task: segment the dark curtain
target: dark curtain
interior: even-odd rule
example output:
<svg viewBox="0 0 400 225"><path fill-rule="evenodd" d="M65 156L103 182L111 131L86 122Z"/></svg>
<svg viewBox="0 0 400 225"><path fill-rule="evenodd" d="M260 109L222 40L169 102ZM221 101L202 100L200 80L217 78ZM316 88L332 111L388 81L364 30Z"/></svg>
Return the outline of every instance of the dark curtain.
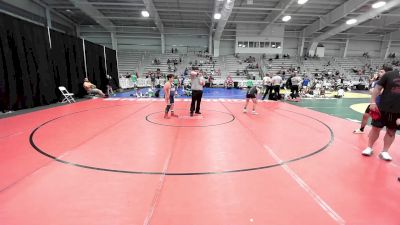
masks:
<svg viewBox="0 0 400 225"><path fill-rule="evenodd" d="M90 42L89 41L85 41L86 65L87 63L87 75L90 82L97 86L97 88L102 89L100 90L106 91L106 86L108 83L108 81L106 77L105 64L104 51L104 47Z"/></svg>
<svg viewBox="0 0 400 225"><path fill-rule="evenodd" d="M56 94L56 88L50 70L49 63L49 52L48 33L46 28L23 21L4 14L0 14L0 104L1 110L14 110L33 107L48 104L57 101Z"/></svg>
<svg viewBox="0 0 400 225"><path fill-rule="evenodd" d="M83 40L76 37L71 36L54 31L50 31L51 41L51 49L50 46L47 28L40 26L0 13L0 110L16 110L50 104L61 100L61 94L57 87L64 86L78 97L85 95L86 93L83 88L83 80L86 76L85 71L83 45ZM89 80L102 90L106 90L107 82L103 46L97 45L85 40L87 63L87 73ZM118 73L116 63L115 51L111 50L107 50L109 57L108 67L111 75L115 80L118 85Z"/></svg>
<svg viewBox="0 0 400 225"><path fill-rule="evenodd" d="M65 86L69 92L74 93L78 97L83 97L86 93L83 87L83 80L86 76L85 75L84 61L83 48L83 40L76 37L71 36L55 31L51 31L51 35L52 47L50 51L51 59L51 63L52 73L54 76L55 84L58 88L58 86Z"/></svg>
<svg viewBox="0 0 400 225"><path fill-rule="evenodd" d="M113 89L115 89L119 87L118 69L117 64L117 58L116 51L108 48L106 48L107 73L112 77L112 81Z"/></svg>

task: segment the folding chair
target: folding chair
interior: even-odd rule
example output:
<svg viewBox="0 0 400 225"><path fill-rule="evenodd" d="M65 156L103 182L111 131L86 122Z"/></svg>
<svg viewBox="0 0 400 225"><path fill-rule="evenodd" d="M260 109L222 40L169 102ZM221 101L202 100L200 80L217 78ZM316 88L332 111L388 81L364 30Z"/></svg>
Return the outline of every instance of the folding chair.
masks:
<svg viewBox="0 0 400 225"><path fill-rule="evenodd" d="M75 102L74 97L73 99L74 94L73 93L69 93L65 87L63 86L59 86L59 90L60 90L64 97L64 100L63 98L62 103L66 103L66 102L70 103Z"/></svg>

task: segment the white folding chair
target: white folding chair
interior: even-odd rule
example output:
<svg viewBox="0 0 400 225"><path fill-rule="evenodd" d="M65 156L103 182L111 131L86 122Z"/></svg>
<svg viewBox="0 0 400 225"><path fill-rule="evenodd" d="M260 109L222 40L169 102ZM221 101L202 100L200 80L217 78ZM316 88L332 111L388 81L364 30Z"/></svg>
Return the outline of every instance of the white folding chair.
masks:
<svg viewBox="0 0 400 225"><path fill-rule="evenodd" d="M75 102L74 97L73 99L74 94L73 93L69 93L65 87L63 86L59 86L59 90L60 90L64 98L62 101L62 103L66 103L66 102L70 103Z"/></svg>

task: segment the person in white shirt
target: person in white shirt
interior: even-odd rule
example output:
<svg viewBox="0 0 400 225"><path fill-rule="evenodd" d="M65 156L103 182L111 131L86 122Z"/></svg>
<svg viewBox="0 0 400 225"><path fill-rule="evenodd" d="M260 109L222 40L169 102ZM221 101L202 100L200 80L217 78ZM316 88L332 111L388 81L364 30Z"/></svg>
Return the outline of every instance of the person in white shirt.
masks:
<svg viewBox="0 0 400 225"><path fill-rule="evenodd" d="M266 74L263 79L263 84L265 91L265 92L262 99L263 100L265 99L267 95L272 93L272 89L271 76L270 74Z"/></svg>
<svg viewBox="0 0 400 225"><path fill-rule="evenodd" d="M338 91L336 96L334 97L338 98L342 98L344 96L345 92L342 86Z"/></svg>
<svg viewBox="0 0 400 225"><path fill-rule="evenodd" d="M190 116L193 116L194 111L197 114L201 114L200 109L200 105L203 93L203 87L205 84L205 79L204 79L202 74L199 73L198 69L194 70L192 70L191 75L191 81L192 95L192 99L190 111Z"/></svg>
<svg viewBox="0 0 400 225"><path fill-rule="evenodd" d="M283 79L282 81L282 77L277 74L278 75L273 76L271 80L272 86L273 86L274 94L274 96L273 94L275 100L279 100L280 98L280 89Z"/></svg>
<svg viewBox="0 0 400 225"><path fill-rule="evenodd" d="M291 98L294 99L298 99L299 95L299 85L301 84L302 80L300 76L296 73L295 74L291 79L292 86L291 87Z"/></svg>

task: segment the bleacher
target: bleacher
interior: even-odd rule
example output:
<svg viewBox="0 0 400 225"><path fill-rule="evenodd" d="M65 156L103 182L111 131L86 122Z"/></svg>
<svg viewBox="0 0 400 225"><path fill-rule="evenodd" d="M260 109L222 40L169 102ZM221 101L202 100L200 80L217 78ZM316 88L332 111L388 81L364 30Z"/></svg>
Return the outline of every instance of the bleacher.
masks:
<svg viewBox="0 0 400 225"><path fill-rule="evenodd" d="M274 59L271 61L268 60L270 59L264 59L264 62L267 67L267 72L271 74L277 74L281 69L282 66L284 69L293 68L297 68L299 65L296 60L297 59L289 58L284 59L280 58L282 59Z"/></svg>
<svg viewBox="0 0 400 225"><path fill-rule="evenodd" d="M335 59L328 57L330 58L325 58L311 59L303 60L301 70L307 74L313 74L318 73L324 71L329 72L333 72L340 71L340 68L338 68L337 64L335 61Z"/></svg>
<svg viewBox="0 0 400 225"><path fill-rule="evenodd" d="M227 66L227 72L232 75L236 73L238 69L241 72L245 70L247 65L249 65L241 61L244 61L242 60L237 58L233 55L228 55L224 57L226 68Z"/></svg>
<svg viewBox="0 0 400 225"><path fill-rule="evenodd" d="M369 59L371 66L375 71L376 68L380 68L382 65L387 63L391 61L389 60L385 60L378 58L373 58Z"/></svg>
<svg viewBox="0 0 400 225"><path fill-rule="evenodd" d="M137 70L142 59L144 55L144 52L142 52L135 50L119 50L118 53L118 63L119 73L122 74L131 73Z"/></svg>
<svg viewBox="0 0 400 225"><path fill-rule="evenodd" d="M350 57L346 58L336 58L336 60L335 60L338 65L343 71L346 75L357 75L357 73L353 71L353 68L355 68L358 70L363 68L366 63L365 62L365 58L355 57Z"/></svg>
<svg viewBox="0 0 400 225"><path fill-rule="evenodd" d="M165 54L151 54L147 56L145 61L147 64L147 66L145 66L144 73L146 74L149 72L153 72L157 71L158 68L162 74L173 73L174 65L172 62L173 59L177 59L179 63L179 58L181 57L183 61L182 60L182 65L184 62L184 58L183 56L178 54L167 53ZM171 66L172 72L168 70L168 66L167 61L169 58L171 61ZM158 65L154 64L153 62L156 58L160 60L160 64ZM178 63L177 68L177 72L178 72L181 65L181 64Z"/></svg>
<svg viewBox="0 0 400 225"><path fill-rule="evenodd" d="M167 59L171 59L171 66L173 70L172 60L182 58L182 63L177 65L177 72L174 74L181 74L185 68L189 68L197 62L197 67L205 72L206 76L213 73L214 81L214 86L223 86L226 79L225 75L221 76L218 72L224 69L232 78L236 82L240 82L244 80L253 79L253 74L255 74L255 79L260 80L260 69L247 69L249 76L247 77L243 72L249 64L243 61L248 56L242 56L237 59L234 55L230 55L219 57L212 57L215 64L209 63L208 58L192 54L185 55L166 53L168 54L145 54L141 52L124 50L118 52L119 65L121 74L138 70L139 64L143 65L140 67L145 69L141 72L145 74L151 71L155 71L159 68L162 74L172 73L168 71ZM334 73L337 71L346 75L346 81L353 83L359 82L355 76L360 77L352 68L360 69L364 69L366 64L370 64L375 71L376 66L380 66L389 61L376 58L370 58L368 59L360 57L338 58L329 57L321 58L309 58L298 63L296 58L282 58L269 61L268 57L262 61L257 58L253 64L258 64L263 70L273 74L278 73L282 67L286 70L293 67L296 71L300 65L300 75L306 75L311 78L313 74L323 72ZM160 65L154 65L152 61L156 58L160 60ZM239 69L240 76L236 76ZM285 75L284 79L288 78Z"/></svg>
<svg viewBox="0 0 400 225"><path fill-rule="evenodd" d="M216 72L220 71L221 67L218 57L213 57L214 65L211 63L209 63L209 59L208 59L205 57L201 57L194 55L187 57L187 67L193 66L197 60L197 67L201 70L205 72L207 74L214 72L214 78L217 78L221 76Z"/></svg>
<svg viewBox="0 0 400 225"><path fill-rule="evenodd" d="M250 76L254 76L257 78L255 79L260 79L259 69L251 69L247 69L247 67L250 63L243 62L247 56L244 56L237 58L233 55L226 55L228 56L224 56L226 71L233 79L247 79L246 75L244 74L244 70L247 70ZM256 64L258 63L258 59L256 57L256 61L252 64ZM239 75L237 75L238 70L239 71Z"/></svg>

